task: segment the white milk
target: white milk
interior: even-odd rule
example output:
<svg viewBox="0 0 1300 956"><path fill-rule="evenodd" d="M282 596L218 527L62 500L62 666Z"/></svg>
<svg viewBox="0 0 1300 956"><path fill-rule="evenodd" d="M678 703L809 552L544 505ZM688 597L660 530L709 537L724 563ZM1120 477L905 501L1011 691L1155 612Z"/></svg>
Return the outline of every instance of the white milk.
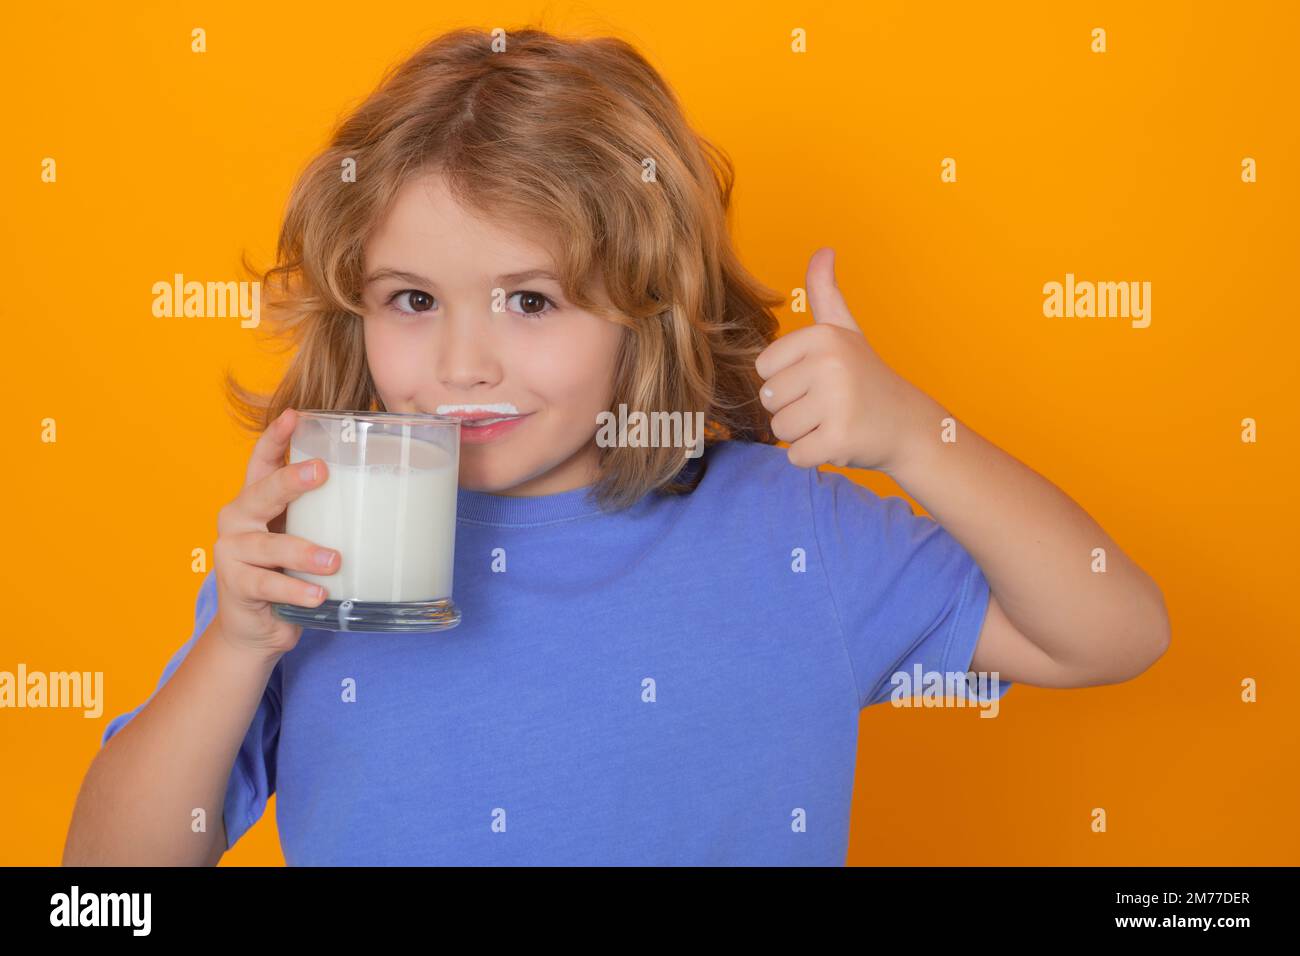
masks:
<svg viewBox="0 0 1300 956"><path fill-rule="evenodd" d="M327 600L394 602L437 600L451 597L458 477L451 452L417 438L408 441L409 460L403 464L401 436L376 432L365 437L365 466L325 462L329 473L324 483L289 503L285 532L340 552L340 566L334 574L319 575L288 568L284 573L325 587ZM290 446L290 463L329 456ZM358 433L355 449L363 441Z"/></svg>

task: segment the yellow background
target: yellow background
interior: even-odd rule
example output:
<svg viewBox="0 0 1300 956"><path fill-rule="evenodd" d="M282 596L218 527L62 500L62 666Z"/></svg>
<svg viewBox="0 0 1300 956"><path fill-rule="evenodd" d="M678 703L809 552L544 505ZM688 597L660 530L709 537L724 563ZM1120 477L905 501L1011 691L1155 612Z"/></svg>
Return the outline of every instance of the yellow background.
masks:
<svg viewBox="0 0 1300 956"><path fill-rule="evenodd" d="M881 356L974 429L1052 480L1078 501L1164 589L1174 625L1172 650L1144 676L1123 685L1065 691L1016 686L993 721L970 711L867 709L863 712L850 864L1300 864L1296 749L1300 626L1295 604L1297 308L1297 20L1294 3L755 3L462 4L463 16L429 3L230 3L26 4L7 10L0 51L8 111L1 161L4 262L6 539L0 669L105 671L105 715L89 721L76 710L0 710L0 864L57 864L80 781L109 719L140 704L191 630L197 584L190 549L212 547L217 510L239 490L251 441L230 423L218 386L225 367L265 387L283 362L235 319L162 319L151 316L151 284L180 272L195 280L241 280L240 251L266 264L292 180L338 119L371 89L384 69L442 30L463 24L619 34L639 47L679 91L692 123L726 149L738 166L733 227L743 259L761 280L785 293L803 284L808 257L821 244L836 247L838 283ZM1070 272L1079 279L1152 282L1152 325L1134 330L1125 319L1044 319L1042 286ZM222 864L280 864L273 803ZM899 490L880 473L852 473L881 494ZM958 182L940 183L941 158L957 159ZM40 182L42 158L58 160L58 183ZM206 28L208 52L190 52L190 29ZM39 441L43 418L58 420L58 443ZM794 27L808 31L807 54L789 51ZM1090 52L1092 28L1107 30L1108 52ZM1257 159L1258 183L1241 182L1240 162ZM1258 443L1240 441L1244 417L1258 421ZM1244 678L1258 681L1258 703L1240 701ZM1091 832L1090 812L1107 810L1108 832ZM787 330L810 320L783 312Z"/></svg>

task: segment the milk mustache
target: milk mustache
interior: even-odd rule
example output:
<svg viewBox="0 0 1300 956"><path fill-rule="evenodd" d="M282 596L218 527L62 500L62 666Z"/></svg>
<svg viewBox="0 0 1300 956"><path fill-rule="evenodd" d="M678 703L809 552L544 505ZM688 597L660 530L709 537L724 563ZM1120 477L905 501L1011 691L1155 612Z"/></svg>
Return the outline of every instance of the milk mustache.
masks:
<svg viewBox="0 0 1300 956"><path fill-rule="evenodd" d="M328 475L323 483L290 503L285 532L340 552L340 566L334 574L319 575L287 568L284 573L323 586L327 600L398 602L439 600L451 596L458 480L457 464L451 451L415 438L406 441L394 434L376 433L363 436L358 432L356 442L312 449L290 444L290 464L315 458L325 458ZM365 466L331 460L357 461L363 448Z"/></svg>

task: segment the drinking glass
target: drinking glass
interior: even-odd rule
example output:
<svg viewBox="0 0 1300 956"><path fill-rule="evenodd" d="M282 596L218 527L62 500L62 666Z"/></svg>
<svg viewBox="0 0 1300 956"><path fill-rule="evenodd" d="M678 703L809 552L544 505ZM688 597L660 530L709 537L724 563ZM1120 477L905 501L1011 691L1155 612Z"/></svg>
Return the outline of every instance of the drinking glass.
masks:
<svg viewBox="0 0 1300 956"><path fill-rule="evenodd" d="M284 531L340 553L342 562L333 574L320 575L286 568L283 573L323 586L327 599L316 608L274 602L273 609L281 618L312 629L367 632L430 632L455 627L462 617L452 598L460 436L460 420L449 416L352 411L301 410L290 443L289 464L316 458L324 459L329 472L325 481L288 504Z"/></svg>

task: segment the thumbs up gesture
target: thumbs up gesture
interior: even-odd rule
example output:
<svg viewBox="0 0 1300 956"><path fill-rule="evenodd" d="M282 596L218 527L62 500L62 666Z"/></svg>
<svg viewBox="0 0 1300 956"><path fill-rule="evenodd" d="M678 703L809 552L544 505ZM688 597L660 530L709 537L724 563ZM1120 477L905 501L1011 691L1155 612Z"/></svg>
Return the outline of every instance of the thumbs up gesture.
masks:
<svg viewBox="0 0 1300 956"><path fill-rule="evenodd" d="M822 463L892 472L912 442L924 439L926 422L934 405L928 396L889 368L871 347L848 308L833 275L834 250L824 246L812 255L807 272L806 289L815 324L794 330L770 343L756 358L756 370L765 383L760 390L760 402L773 414L772 429L778 440L789 442L788 457L794 466L815 467Z"/></svg>

